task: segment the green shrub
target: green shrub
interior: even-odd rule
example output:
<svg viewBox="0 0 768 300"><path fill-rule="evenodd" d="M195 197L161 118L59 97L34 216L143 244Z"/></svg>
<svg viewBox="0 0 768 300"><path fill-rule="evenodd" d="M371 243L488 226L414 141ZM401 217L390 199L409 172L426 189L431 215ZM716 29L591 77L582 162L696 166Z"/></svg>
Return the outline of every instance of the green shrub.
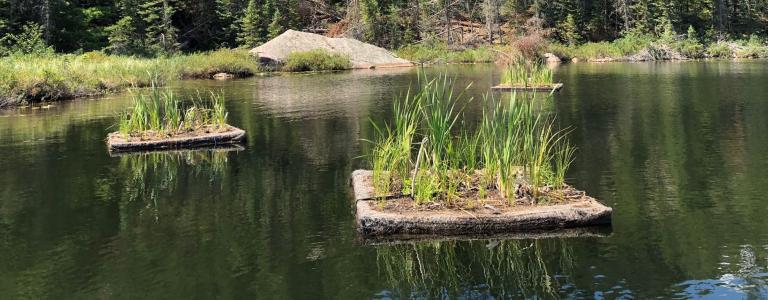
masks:
<svg viewBox="0 0 768 300"><path fill-rule="evenodd" d="M606 58L620 58L634 54L650 45L653 40L649 36L632 32L630 32L623 37L610 42L592 42L571 46L558 43L550 43L545 50L563 58L595 59Z"/></svg>
<svg viewBox="0 0 768 300"><path fill-rule="evenodd" d="M418 63L432 63L437 61L444 57L448 50L444 43L436 43L432 45L414 44L405 46L395 51L399 57Z"/></svg>
<svg viewBox="0 0 768 300"><path fill-rule="evenodd" d="M686 57L691 58L700 58L704 56L705 50L703 45L697 41L688 40L684 40L676 43L676 50L681 54Z"/></svg>
<svg viewBox="0 0 768 300"><path fill-rule="evenodd" d="M474 48L470 48L459 50L450 50L445 43L433 43L431 44L419 44L407 45L395 51L398 56L405 59L418 63L487 63L496 61L498 57L498 51L502 50L489 46L481 46Z"/></svg>
<svg viewBox="0 0 768 300"><path fill-rule="evenodd" d="M177 71L179 78L211 78L218 73L227 73L235 75L237 77L244 77L252 75L260 71L261 69L257 58L249 54L246 50L240 49L223 49L214 51L168 58L169 64L176 66Z"/></svg>
<svg viewBox="0 0 768 300"><path fill-rule="evenodd" d="M49 55L53 54L53 47L47 46L43 37L43 30L42 26L34 23L29 23L22 26L21 32L17 34L12 34L10 33L0 38L0 56L15 55L26 55L30 54L37 55Z"/></svg>
<svg viewBox="0 0 768 300"><path fill-rule="evenodd" d="M751 35L748 41L738 41L739 46L736 51L735 56L741 58L753 58L768 57L768 49L763 42L759 37L755 35Z"/></svg>
<svg viewBox="0 0 768 300"><path fill-rule="evenodd" d="M728 43L720 41L709 45L706 50L707 54L711 57L722 58L728 58L732 57L734 53Z"/></svg>
<svg viewBox="0 0 768 300"><path fill-rule="evenodd" d="M282 70L292 72L315 71L342 70L351 69L352 65L348 57L344 55L332 53L322 49L300 52L293 52L289 54L282 66Z"/></svg>

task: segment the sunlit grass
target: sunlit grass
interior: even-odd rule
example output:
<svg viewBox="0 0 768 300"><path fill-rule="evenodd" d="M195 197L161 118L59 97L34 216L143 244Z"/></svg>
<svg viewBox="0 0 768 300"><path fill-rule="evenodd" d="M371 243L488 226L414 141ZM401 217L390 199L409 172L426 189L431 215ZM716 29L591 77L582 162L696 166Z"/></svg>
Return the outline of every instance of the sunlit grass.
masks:
<svg viewBox="0 0 768 300"><path fill-rule="evenodd" d="M536 63L528 64L519 63L509 66L502 74L501 83L528 87L531 86L538 86L549 85L554 84L553 71L544 64Z"/></svg>
<svg viewBox="0 0 768 300"><path fill-rule="evenodd" d="M567 141L567 132L556 129L554 119L551 115L540 112L537 108L542 101L534 96L526 98L512 94L507 101L499 101L489 96L484 99L483 116L478 128L471 128L462 121L464 108L472 98L464 99L460 89L455 88L452 80L446 77L430 79L422 79L418 92L411 94L394 102L394 120L392 124L381 126L374 124L377 132L370 158L373 170L374 186L377 195L399 194L408 195L418 204L437 202L452 204L461 196L463 191L477 189L478 197L483 198L492 190L496 190L512 204L515 200L516 185L525 180L535 200L539 198L539 189L546 186L563 189L566 172L573 159L574 149ZM481 170L479 184L472 182L477 172Z"/></svg>
<svg viewBox="0 0 768 300"><path fill-rule="evenodd" d="M118 123L119 131L124 137L145 135L149 133L156 135L160 134L173 135L185 132L191 132L202 129L222 130L228 127L226 121L228 114L224 106L224 99L223 95L211 92L209 101L203 100L201 96L190 105L185 106L171 91L164 91L154 85L149 93L145 94L134 95L132 99L132 105L128 112L121 114Z"/></svg>
<svg viewBox="0 0 768 300"><path fill-rule="evenodd" d="M157 59L106 55L100 52L91 52L80 55L28 55L0 58L0 107L28 102L50 101L117 92L133 87L149 87L153 81L157 85L162 85L172 80L188 78L210 78L217 73L224 72L240 76L247 76L259 71L258 59L249 55L245 50L225 50Z"/></svg>

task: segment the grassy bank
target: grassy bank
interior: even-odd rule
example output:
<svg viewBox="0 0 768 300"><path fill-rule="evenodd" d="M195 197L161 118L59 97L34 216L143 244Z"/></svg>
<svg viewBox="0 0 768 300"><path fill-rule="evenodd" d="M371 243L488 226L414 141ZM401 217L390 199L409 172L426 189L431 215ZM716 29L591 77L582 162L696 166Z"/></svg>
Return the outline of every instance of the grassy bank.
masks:
<svg viewBox="0 0 768 300"><path fill-rule="evenodd" d="M745 39L722 40L708 41L702 42L696 35L694 31L684 36L671 35L659 37L644 35L630 34L624 37L608 42L592 42L575 45L567 45L556 43L550 43L544 51L552 53L563 59L575 59L590 61L602 60L635 61L675 60L710 58L728 59L733 58L768 58L768 46L765 41L755 36Z"/></svg>
<svg viewBox="0 0 768 300"><path fill-rule="evenodd" d="M0 107L32 102L51 101L116 92L129 87L146 87L154 80L161 84L173 79L209 78L220 72L230 73L236 76L248 76L260 71L259 61L243 50L219 50L211 52L164 58L153 59L105 55L100 52L91 52L80 55L25 55L0 58Z"/></svg>
<svg viewBox="0 0 768 300"><path fill-rule="evenodd" d="M449 48L446 44L440 43L436 44L417 44L405 46L394 51L400 57L411 61L415 63L435 64L448 63L487 63L496 61L500 51L505 51L507 47L482 45L475 48L453 49Z"/></svg>

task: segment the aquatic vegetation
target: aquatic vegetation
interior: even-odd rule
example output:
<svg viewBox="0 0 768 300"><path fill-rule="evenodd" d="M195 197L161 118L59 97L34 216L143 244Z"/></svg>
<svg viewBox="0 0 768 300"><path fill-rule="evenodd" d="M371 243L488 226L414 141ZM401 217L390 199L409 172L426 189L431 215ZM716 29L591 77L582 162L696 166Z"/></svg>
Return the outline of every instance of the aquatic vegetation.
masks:
<svg viewBox="0 0 768 300"><path fill-rule="evenodd" d="M518 85L527 87L532 86L550 85L554 83L553 75L553 71L543 64L534 62L529 64L523 63L517 63L510 66L502 73L501 83L504 84Z"/></svg>
<svg viewBox="0 0 768 300"><path fill-rule="evenodd" d="M463 99L463 93L454 93L454 81L444 76L439 78L421 79L420 90L394 102L394 122L384 126L374 125L376 132L370 157L373 170L374 188L378 196L399 195L409 196L417 204L440 202L449 205L455 205L463 199L485 199L492 191L511 205L523 198L532 203L554 200L559 196L551 195L548 191L567 189L565 177L575 151L567 139L567 131L555 129L554 117L537 109L542 102L533 95L526 98L512 94L508 101L497 101L491 96L485 96L483 115L479 128L471 128L461 121L464 108L471 99ZM473 205L469 202L463 201L463 205Z"/></svg>
<svg viewBox="0 0 768 300"><path fill-rule="evenodd" d="M341 54L331 53L323 49L315 49L317 50L303 51L299 51L290 53L283 64L281 68L282 71L294 72L317 71L342 70L351 69L352 65L350 61L349 57Z"/></svg>
<svg viewBox="0 0 768 300"><path fill-rule="evenodd" d="M203 130L209 131L226 130L230 127L226 124L228 114L224 105L224 95L210 92L210 101L204 101L200 95L194 100L192 105L185 106L171 91L164 91L153 84L149 94L134 95L131 108L128 112L121 114L118 122L119 132L125 137L137 136L142 137L169 135L175 135Z"/></svg>

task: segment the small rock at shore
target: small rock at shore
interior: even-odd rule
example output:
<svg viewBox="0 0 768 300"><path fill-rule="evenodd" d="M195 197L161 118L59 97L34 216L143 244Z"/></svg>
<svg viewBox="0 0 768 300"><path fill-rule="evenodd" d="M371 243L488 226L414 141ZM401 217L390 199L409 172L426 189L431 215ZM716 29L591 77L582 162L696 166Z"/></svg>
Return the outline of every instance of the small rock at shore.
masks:
<svg viewBox="0 0 768 300"><path fill-rule="evenodd" d="M214 75L213 76L214 79L219 80L226 80L234 78L234 75L229 73L225 73L221 72L223 73L218 73Z"/></svg>
<svg viewBox="0 0 768 300"><path fill-rule="evenodd" d="M552 53L544 53L543 56L544 58L547 63L560 63L561 61L561 59L554 54Z"/></svg>

